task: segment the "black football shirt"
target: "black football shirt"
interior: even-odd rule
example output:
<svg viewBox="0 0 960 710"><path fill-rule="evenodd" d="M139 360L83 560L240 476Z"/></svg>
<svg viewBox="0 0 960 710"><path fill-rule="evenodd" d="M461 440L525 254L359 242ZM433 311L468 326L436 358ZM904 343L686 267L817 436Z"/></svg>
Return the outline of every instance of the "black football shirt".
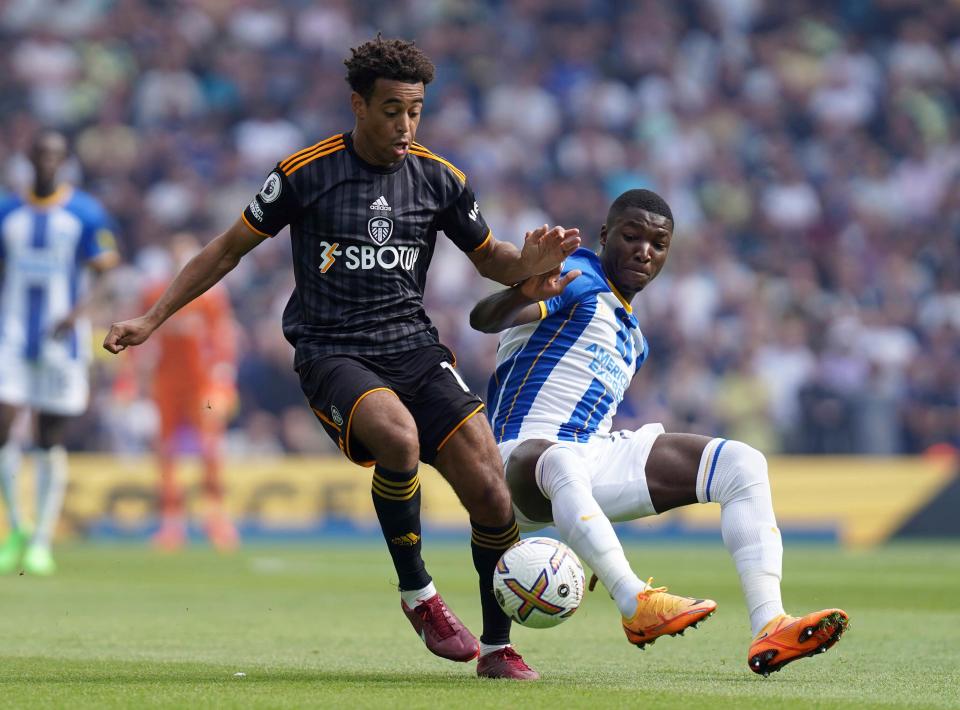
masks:
<svg viewBox="0 0 960 710"><path fill-rule="evenodd" d="M247 225L262 236L273 236L289 224L296 285L283 314L283 333L296 349L295 367L321 356L335 354L377 355L406 352L439 342L437 333L423 307L423 288L439 230L466 253L479 249L492 237L465 176L455 166L414 142L407 156L396 165L384 168L367 164L354 151L350 134L343 132L302 150L279 162L241 216Z"/></svg>

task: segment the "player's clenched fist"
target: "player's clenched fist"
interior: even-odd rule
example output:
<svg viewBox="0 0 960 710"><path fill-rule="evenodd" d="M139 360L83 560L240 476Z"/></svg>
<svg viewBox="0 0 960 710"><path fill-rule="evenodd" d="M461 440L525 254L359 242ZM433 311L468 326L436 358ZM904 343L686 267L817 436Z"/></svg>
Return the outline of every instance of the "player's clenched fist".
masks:
<svg viewBox="0 0 960 710"><path fill-rule="evenodd" d="M128 347L141 344L149 337L153 330L146 316L136 318L112 324L103 344L104 348L115 355Z"/></svg>

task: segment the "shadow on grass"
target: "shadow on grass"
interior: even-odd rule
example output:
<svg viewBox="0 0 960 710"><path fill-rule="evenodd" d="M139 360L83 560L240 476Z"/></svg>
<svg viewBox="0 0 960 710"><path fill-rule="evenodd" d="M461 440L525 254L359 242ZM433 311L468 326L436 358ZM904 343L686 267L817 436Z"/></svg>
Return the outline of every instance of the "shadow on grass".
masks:
<svg viewBox="0 0 960 710"><path fill-rule="evenodd" d="M348 667L322 668L258 665L241 661L233 665L200 662L108 659L87 660L40 657L7 657L0 669L0 688L21 685L91 685L152 686L248 685L252 688L275 684L313 684L327 686L404 689L432 685L439 687L476 686L477 680L473 664L450 664L448 669L434 671L416 668L405 671L376 668L364 670ZM537 685L603 688L608 691L636 691L638 684L653 692L684 688L688 690L691 679L695 677L697 686L732 689L771 691L778 686L800 689L816 686L820 681L817 676L777 673L764 680L746 669L726 668L711 670L699 668L695 671L670 668L638 669L617 668L595 674L589 679L570 671L551 672L549 668L543 668L543 682ZM235 677L236 672L245 673L242 677Z"/></svg>
<svg viewBox="0 0 960 710"><path fill-rule="evenodd" d="M454 685L477 680L472 667L442 672L431 672L420 669L411 671L355 670L349 668L329 669L255 667L251 663L228 666L198 663L158 661L132 661L101 659L90 661L54 659L46 657L19 657L6 659L0 670L0 687L19 684L117 684L130 685L153 684L208 684L212 683L257 684L265 682L274 683L312 683L393 687L395 688L433 683L444 685ZM242 668L244 676L236 678L235 673Z"/></svg>

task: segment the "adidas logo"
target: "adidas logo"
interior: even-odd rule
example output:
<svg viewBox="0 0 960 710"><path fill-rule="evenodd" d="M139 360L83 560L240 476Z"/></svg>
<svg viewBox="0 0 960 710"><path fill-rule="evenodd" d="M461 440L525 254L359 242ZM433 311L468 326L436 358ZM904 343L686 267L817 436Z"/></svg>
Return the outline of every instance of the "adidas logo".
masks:
<svg viewBox="0 0 960 710"><path fill-rule="evenodd" d="M421 540L420 536L413 532L410 532L401 536L395 537L390 540L391 544L398 546L414 546Z"/></svg>
<svg viewBox="0 0 960 710"><path fill-rule="evenodd" d="M370 204L369 209L373 210L386 211L392 211L391 207L388 203L385 197L381 195L374 202Z"/></svg>

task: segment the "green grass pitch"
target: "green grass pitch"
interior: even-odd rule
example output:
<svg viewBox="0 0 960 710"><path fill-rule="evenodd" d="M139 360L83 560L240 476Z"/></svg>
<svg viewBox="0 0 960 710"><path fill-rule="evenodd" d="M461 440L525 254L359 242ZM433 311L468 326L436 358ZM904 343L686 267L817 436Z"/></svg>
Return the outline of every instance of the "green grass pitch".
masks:
<svg viewBox="0 0 960 710"><path fill-rule="evenodd" d="M250 546L234 556L222 557L200 547L176 556L163 556L135 546L63 546L59 552L60 574L47 580L18 575L0 578L0 707L138 708L142 707L555 708L585 707L770 708L959 707L960 695L960 549L956 544L895 546L859 552L824 546L788 546L784 585L786 608L797 613L830 606L844 607L851 615L851 629L829 653L797 662L763 680L745 667L749 630L737 578L722 545L630 544L627 552L636 569L677 592L709 596L719 601L718 613L686 637L665 638L641 652L626 643L613 602L600 590L588 594L579 612L559 628L539 631L515 627L514 644L543 675L541 682L524 684L476 679L474 664L456 664L430 656L401 614L386 550L380 544L328 541L284 547ZM476 633L480 630L475 578L465 534L464 545L427 545L427 561L446 600Z"/></svg>

